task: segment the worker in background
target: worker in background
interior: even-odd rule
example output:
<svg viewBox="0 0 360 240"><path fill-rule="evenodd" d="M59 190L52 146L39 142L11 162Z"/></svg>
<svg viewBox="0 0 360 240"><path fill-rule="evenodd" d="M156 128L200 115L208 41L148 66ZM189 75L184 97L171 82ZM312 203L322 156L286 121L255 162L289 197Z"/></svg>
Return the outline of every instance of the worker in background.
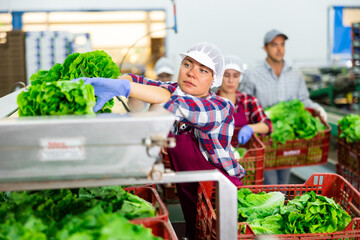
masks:
<svg viewBox="0 0 360 240"><path fill-rule="evenodd" d="M165 57L162 57L155 63L154 70L157 76L157 80L161 81L162 82L171 82L174 73L174 69L172 64L170 60L169 59Z"/></svg>
<svg viewBox="0 0 360 240"><path fill-rule="evenodd" d="M180 54L182 60L179 71L177 83L154 81L141 76L130 74L121 75L119 79L93 78L81 78L93 86L98 100L93 110L96 112L109 100L115 96L121 95L127 97L133 97L145 102L161 104L165 103L164 108L176 116L176 120L169 135L176 138L176 147L167 149L173 171L185 171L218 169L235 185L242 185L240 180L245 176L245 171L241 165L235 161L233 152L231 148L231 142L234 126L233 114L234 110L233 104L228 100L220 97L210 91L210 87L217 87L221 85L224 69L224 59L219 49L213 44L206 42L196 44L185 53ZM186 237L194 240L196 225L196 207L198 183L182 183L177 185L178 194L186 223Z"/></svg>
<svg viewBox="0 0 360 240"><path fill-rule="evenodd" d="M173 65L169 59L165 57L162 57L155 63L154 70L157 76L157 80L158 80L162 82L171 82L173 77L174 71ZM163 109L163 104L149 104L148 109L149 107L149 111L158 111L162 109Z"/></svg>
<svg viewBox="0 0 360 240"><path fill-rule="evenodd" d="M271 120L267 117L257 99L257 98L245 93L237 91L240 83L243 78L244 69L240 59L235 56L227 56L225 59L225 69L222 84L217 92L217 95L231 100L235 107L234 117L235 127L234 135L237 135L238 143L240 144L244 144L249 141L253 133L268 134L271 132L272 126Z"/></svg>
<svg viewBox="0 0 360 240"><path fill-rule="evenodd" d="M282 101L289 101L295 99L299 99L307 107L316 109L325 120L327 118L325 110L318 104L311 101L304 79L300 73L290 66L287 63L284 59L285 49L285 42L288 38L286 35L279 31L274 29L266 33L264 39L264 44L263 48L267 54L265 61L255 69L247 71L244 77L243 83L240 87L240 90L256 97L264 108L274 105ZM288 184L290 173L290 169L283 169L279 170L274 170L264 171L264 184Z"/></svg>
<svg viewBox="0 0 360 240"><path fill-rule="evenodd" d="M174 68L171 62L168 58L164 57L160 57L156 62L154 66L154 70L157 76L156 75L156 80L163 82L171 82L173 77L174 72ZM152 104L146 103L134 98L129 98L128 100L128 104L131 110L135 112L144 111L158 111L163 109L162 104Z"/></svg>

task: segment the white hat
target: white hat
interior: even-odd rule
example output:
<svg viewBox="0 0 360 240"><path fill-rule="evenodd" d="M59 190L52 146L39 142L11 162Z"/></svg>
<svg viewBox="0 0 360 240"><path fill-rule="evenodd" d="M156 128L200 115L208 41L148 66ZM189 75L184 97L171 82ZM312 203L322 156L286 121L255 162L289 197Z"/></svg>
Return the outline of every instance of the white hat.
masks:
<svg viewBox="0 0 360 240"><path fill-rule="evenodd" d="M225 70L232 69L242 73L244 72L244 69L243 64L239 58L235 56L226 56L225 59Z"/></svg>
<svg viewBox="0 0 360 240"><path fill-rule="evenodd" d="M242 73L245 71L245 67L241 60L238 57L234 56L226 56L225 59L225 68L224 66L225 71L229 69L232 69L241 73ZM239 77L239 81L240 83L243 78L243 74L241 74L240 79Z"/></svg>
<svg viewBox="0 0 360 240"><path fill-rule="evenodd" d="M219 49L213 44L208 42L201 42L199 43L198 43L193 46L185 53L180 54L181 58L181 62L187 56L192 58L198 62L209 68L213 71L213 76L214 80L212 86L210 87L218 87L222 84L222 80L225 69L224 70L224 65L225 65L223 56Z"/></svg>
<svg viewBox="0 0 360 240"><path fill-rule="evenodd" d="M154 69L156 74L159 75L162 73L167 73L171 75L175 74L174 73L174 70L171 62L168 58L164 57L161 57L155 64Z"/></svg>

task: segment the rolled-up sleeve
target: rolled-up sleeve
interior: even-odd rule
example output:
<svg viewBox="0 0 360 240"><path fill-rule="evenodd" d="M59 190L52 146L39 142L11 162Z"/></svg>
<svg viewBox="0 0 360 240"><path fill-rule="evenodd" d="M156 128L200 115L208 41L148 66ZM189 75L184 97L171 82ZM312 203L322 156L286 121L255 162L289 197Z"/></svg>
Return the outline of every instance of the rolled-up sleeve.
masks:
<svg viewBox="0 0 360 240"><path fill-rule="evenodd" d="M177 83L170 83L166 82L166 83L160 81L152 80L149 79L143 76L139 76L134 74L125 74L132 77L133 82L142 84L154 86L158 86L163 88L166 89L172 93L173 92L174 92L177 86Z"/></svg>
<svg viewBox="0 0 360 240"><path fill-rule="evenodd" d="M170 99L164 106L164 108L173 113L178 117L180 121L193 125L196 128L203 132L208 132L222 125L227 116L230 115L231 116L234 112L234 107L230 102L223 99L215 95L211 99L205 98L198 98L188 94L183 93L178 87L173 93Z"/></svg>

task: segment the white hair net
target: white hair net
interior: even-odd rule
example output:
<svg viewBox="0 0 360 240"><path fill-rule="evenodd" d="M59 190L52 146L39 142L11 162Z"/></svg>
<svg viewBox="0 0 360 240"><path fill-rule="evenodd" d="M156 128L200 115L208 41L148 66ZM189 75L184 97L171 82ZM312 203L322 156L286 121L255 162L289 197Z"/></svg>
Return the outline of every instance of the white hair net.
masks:
<svg viewBox="0 0 360 240"><path fill-rule="evenodd" d="M162 57L155 63L154 70L157 75L158 75L162 73L167 73L171 75L175 74L174 73L174 69L173 66L171 62L168 58L164 57Z"/></svg>
<svg viewBox="0 0 360 240"><path fill-rule="evenodd" d="M236 56L227 56L223 59L225 59L225 68L224 66L225 71L229 69L232 69L241 73L241 75L239 81L239 82L241 81L243 77L243 73L245 69L244 70L244 65L240 59Z"/></svg>
<svg viewBox="0 0 360 240"><path fill-rule="evenodd" d="M213 44L208 42L201 42L194 45L185 53L180 54L181 58L181 62L186 56L188 56L192 58L198 62L209 68L213 71L213 79L214 77L213 83L211 87L217 87L221 86L224 72L225 71L224 66L225 65L223 56L219 49Z"/></svg>

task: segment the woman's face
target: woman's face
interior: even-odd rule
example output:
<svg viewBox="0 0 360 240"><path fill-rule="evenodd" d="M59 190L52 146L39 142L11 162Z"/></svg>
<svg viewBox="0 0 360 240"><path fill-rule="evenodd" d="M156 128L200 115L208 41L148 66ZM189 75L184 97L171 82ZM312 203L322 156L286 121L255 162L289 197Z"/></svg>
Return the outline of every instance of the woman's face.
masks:
<svg viewBox="0 0 360 240"><path fill-rule="evenodd" d="M220 90L225 92L228 93L233 93L238 89L240 81L241 72L231 69L227 69L224 74L223 77L222 86L221 84Z"/></svg>
<svg viewBox="0 0 360 240"><path fill-rule="evenodd" d="M202 98L208 96L210 88L213 82L213 71L209 68L203 65L190 57L186 57L182 62L180 68L178 78L178 84L181 90L186 93L192 95L196 97Z"/></svg>

